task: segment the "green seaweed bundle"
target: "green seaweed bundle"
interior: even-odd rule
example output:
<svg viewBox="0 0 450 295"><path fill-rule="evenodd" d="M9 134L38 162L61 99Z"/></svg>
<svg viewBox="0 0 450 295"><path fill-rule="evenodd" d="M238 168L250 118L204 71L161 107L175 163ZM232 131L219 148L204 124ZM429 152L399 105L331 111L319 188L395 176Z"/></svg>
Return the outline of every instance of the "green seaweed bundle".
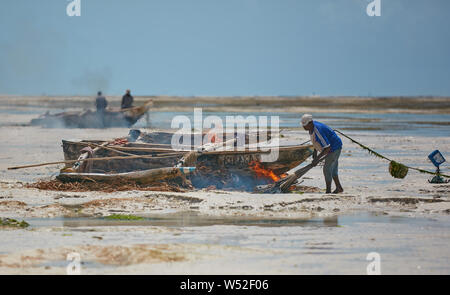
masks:
<svg viewBox="0 0 450 295"><path fill-rule="evenodd" d="M145 218L138 216L133 215L119 214L111 214L113 215L106 216L105 219L112 220L142 220Z"/></svg>
<svg viewBox="0 0 450 295"><path fill-rule="evenodd" d="M389 165L389 171L392 177L393 176L394 178L398 178L402 179L407 175L408 171L408 167L400 163L393 161L391 161Z"/></svg>
<svg viewBox="0 0 450 295"><path fill-rule="evenodd" d="M10 218L0 218L0 226L11 227L21 228L25 228L29 226L29 224L25 221L24 220L20 221Z"/></svg>

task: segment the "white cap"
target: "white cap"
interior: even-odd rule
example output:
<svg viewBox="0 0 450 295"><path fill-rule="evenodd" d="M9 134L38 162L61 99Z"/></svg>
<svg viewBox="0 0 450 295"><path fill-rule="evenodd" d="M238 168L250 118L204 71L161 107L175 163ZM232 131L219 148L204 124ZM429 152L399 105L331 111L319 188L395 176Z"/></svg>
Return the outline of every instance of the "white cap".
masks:
<svg viewBox="0 0 450 295"><path fill-rule="evenodd" d="M305 126L314 120L313 119L313 118L311 114L304 114L301 119L301 123L304 127Z"/></svg>

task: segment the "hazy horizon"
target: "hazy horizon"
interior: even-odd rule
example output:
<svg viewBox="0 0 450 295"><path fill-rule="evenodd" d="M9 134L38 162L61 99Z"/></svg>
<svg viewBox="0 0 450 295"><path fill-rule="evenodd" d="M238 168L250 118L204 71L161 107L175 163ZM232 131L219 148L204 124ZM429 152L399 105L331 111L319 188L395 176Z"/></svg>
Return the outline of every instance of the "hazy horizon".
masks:
<svg viewBox="0 0 450 295"><path fill-rule="evenodd" d="M405 99L412 98L410 99L431 98L446 98L450 99L450 95L406 95L408 96L398 95L362 96L342 95L184 95L148 94L135 94L131 93L133 97L137 98L156 97L179 98L225 98L229 99L236 98L307 98L323 98L321 99L334 98L338 99L341 98L358 98L391 99L400 98ZM0 98L13 97L34 97L38 98L40 97L59 98L57 97L66 98L73 97L92 98L96 97L97 93L91 94L44 94L40 95L36 94L30 94L26 95L20 94L4 94L0 93ZM102 93L103 96L107 97L114 97L121 99L124 93L116 94Z"/></svg>

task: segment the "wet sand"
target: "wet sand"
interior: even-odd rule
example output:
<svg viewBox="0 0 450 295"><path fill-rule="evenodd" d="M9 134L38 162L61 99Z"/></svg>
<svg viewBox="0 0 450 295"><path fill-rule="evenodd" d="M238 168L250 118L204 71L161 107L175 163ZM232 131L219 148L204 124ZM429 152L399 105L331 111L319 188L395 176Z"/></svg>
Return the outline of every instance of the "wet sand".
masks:
<svg viewBox="0 0 450 295"><path fill-rule="evenodd" d="M393 179L388 172L388 163L372 156L344 138L344 146L340 161L340 177L345 190L345 194L325 195L321 168L317 167L306 174L301 185L317 189L312 192L284 194L257 194L238 192L204 190L182 193L131 191L110 193L42 191L24 188L23 183L54 177L61 166L50 166L20 170L6 170L7 167L32 163L63 160L61 139L109 139L126 135L127 128L104 129L44 129L39 127L2 125L0 147L0 216L29 221L30 227L23 229L0 229L0 274L66 274L67 253L78 252L81 256L83 274L341 274L366 274L367 254L374 251L380 253L382 274L450 274L450 252L448 245L450 238L450 184L433 185L428 183L429 176L411 170L405 179ZM432 170L432 165L427 160L427 155L437 147L445 155L450 154L450 135L434 137L427 135L425 130L413 136L376 133L368 130L346 132L372 148L400 162L416 167ZM285 141L303 142L308 139L306 132L298 128L285 128L282 134ZM112 214L131 214L144 217L142 221L111 221L103 218ZM27 113L10 115L13 122L25 122L25 116L32 117L36 115ZM442 167L444 173L449 174L448 163Z"/></svg>

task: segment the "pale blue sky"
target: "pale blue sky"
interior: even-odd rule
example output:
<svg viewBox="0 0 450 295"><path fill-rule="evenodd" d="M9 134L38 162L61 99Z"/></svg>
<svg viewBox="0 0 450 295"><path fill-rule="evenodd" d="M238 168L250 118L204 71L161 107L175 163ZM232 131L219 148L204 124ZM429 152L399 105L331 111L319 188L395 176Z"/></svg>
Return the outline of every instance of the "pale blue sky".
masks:
<svg viewBox="0 0 450 295"><path fill-rule="evenodd" d="M0 5L0 94L51 95L93 95L98 90L117 95L129 87L136 95L310 95L314 93L321 95L450 95L450 0L382 0L381 17L369 17L366 13L367 0L93 0L81 0L81 17L70 17L66 15L67 0L1 0Z"/></svg>

